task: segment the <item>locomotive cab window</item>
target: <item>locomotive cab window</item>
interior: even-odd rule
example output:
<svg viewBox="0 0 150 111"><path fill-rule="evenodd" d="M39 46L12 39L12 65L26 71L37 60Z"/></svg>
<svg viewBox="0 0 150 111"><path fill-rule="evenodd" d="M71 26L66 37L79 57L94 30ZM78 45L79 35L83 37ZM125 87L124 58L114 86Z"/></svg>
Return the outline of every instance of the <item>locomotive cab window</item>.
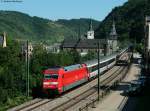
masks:
<svg viewBox="0 0 150 111"><path fill-rule="evenodd" d="M43 78L48 79L58 79L58 75L56 74L47 74L43 76L45 77Z"/></svg>

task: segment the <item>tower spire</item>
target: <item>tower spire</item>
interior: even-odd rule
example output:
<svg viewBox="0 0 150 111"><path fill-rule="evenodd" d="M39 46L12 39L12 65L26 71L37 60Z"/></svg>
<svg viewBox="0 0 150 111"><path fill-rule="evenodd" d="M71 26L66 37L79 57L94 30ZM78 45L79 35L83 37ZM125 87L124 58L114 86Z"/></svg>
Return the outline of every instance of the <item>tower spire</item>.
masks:
<svg viewBox="0 0 150 111"><path fill-rule="evenodd" d="M8 46L6 44L6 33L4 31L3 38L3 47L4 47Z"/></svg>
<svg viewBox="0 0 150 111"><path fill-rule="evenodd" d="M113 39L116 39L117 37L116 27L114 19L113 18L112 28L110 33L110 37Z"/></svg>
<svg viewBox="0 0 150 111"><path fill-rule="evenodd" d="M89 31L92 31L93 29L93 25L92 27L93 23L92 25L92 19L90 19Z"/></svg>
<svg viewBox="0 0 150 111"><path fill-rule="evenodd" d="M82 38L81 37L81 27L79 22L79 26L78 35L78 39Z"/></svg>
<svg viewBox="0 0 150 111"><path fill-rule="evenodd" d="M117 35L116 30L115 21L113 19L113 34Z"/></svg>

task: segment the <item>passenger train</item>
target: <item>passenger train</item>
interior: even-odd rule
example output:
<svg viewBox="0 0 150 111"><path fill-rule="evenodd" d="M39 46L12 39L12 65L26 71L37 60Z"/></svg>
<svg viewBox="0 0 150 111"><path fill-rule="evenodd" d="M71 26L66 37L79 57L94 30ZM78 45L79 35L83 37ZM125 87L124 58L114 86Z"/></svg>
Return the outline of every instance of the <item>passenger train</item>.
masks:
<svg viewBox="0 0 150 111"><path fill-rule="evenodd" d="M98 73L98 63L97 59L89 61L88 61L82 64L78 64L64 67L60 67L50 68L43 71L44 76L43 81L43 88L44 92L48 93L49 92L53 92L53 91L58 93L59 94L60 94L67 91L68 90L80 85L86 82L87 82L93 78L97 77ZM102 74L102 73L110 68L115 65L116 61L116 58L118 58L129 49L127 48L121 51L116 54L112 55L108 57L106 57L100 60L100 74Z"/></svg>

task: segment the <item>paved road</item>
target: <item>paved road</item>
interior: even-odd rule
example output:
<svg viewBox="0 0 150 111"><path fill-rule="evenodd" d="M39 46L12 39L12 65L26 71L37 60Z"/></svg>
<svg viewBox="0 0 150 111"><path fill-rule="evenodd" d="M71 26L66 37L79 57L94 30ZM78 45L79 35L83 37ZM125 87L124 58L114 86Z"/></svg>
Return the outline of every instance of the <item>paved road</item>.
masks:
<svg viewBox="0 0 150 111"><path fill-rule="evenodd" d="M129 70L128 76L121 82L123 83L120 83L118 88L113 91L112 92L111 94L106 97L103 101L98 104L96 108L92 109L92 111L118 111L121 105L122 102L123 104L123 101L127 101L128 99L128 97L126 97L123 95L123 91L127 89L125 88L128 88L129 82L133 80L136 80L138 78L138 74L139 75L141 70L138 64L132 64L131 67L130 72Z"/></svg>

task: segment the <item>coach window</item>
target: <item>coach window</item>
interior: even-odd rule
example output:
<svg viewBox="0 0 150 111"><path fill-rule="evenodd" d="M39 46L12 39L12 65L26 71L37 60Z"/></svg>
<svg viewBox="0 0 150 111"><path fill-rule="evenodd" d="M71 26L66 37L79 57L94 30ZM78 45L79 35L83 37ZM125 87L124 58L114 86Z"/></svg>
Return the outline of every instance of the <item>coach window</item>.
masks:
<svg viewBox="0 0 150 111"><path fill-rule="evenodd" d="M58 79L58 74L48 74L44 75L44 78L47 79Z"/></svg>

